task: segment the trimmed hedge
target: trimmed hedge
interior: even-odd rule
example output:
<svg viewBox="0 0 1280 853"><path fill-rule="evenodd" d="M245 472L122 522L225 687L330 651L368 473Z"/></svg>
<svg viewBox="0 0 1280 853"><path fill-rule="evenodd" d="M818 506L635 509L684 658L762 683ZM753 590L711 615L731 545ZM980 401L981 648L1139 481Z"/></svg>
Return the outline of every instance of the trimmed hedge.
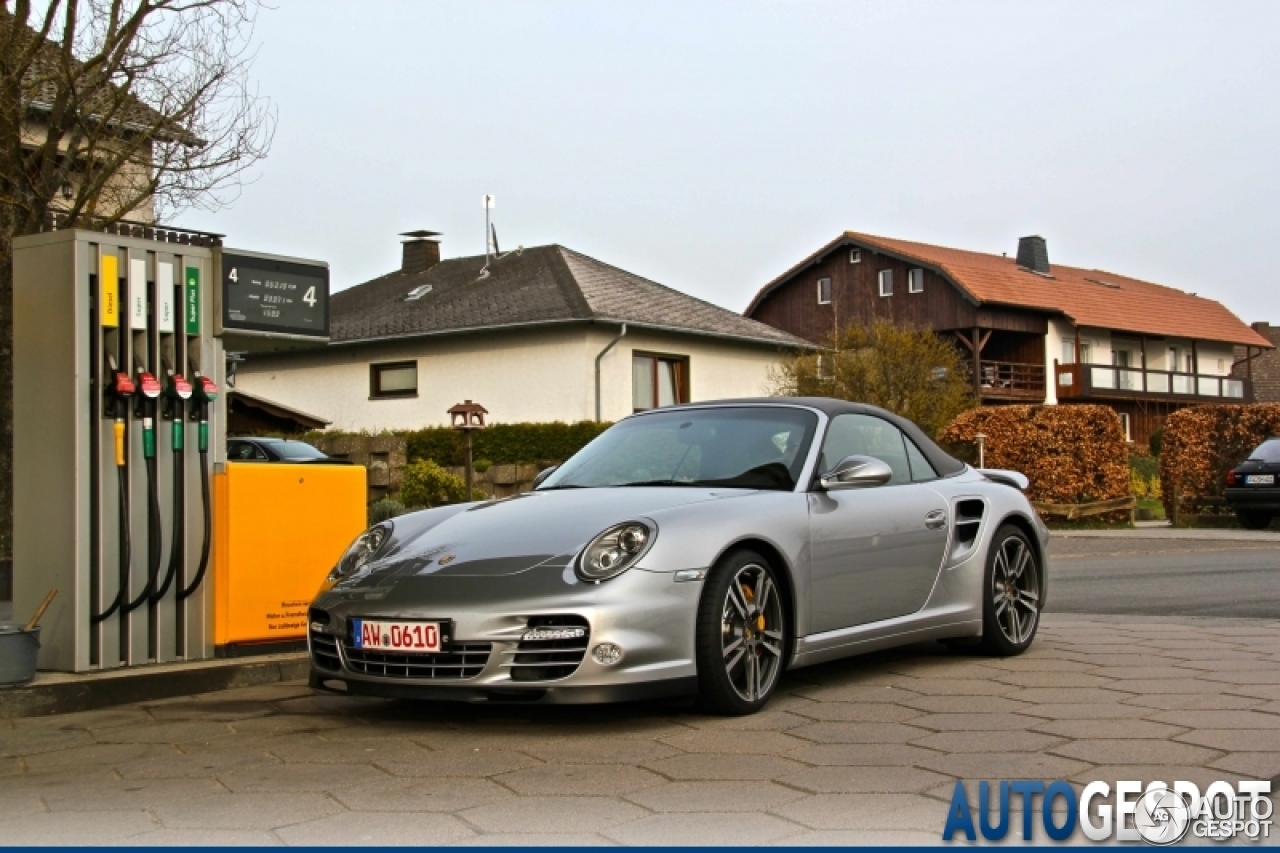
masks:
<svg viewBox="0 0 1280 853"><path fill-rule="evenodd" d="M1163 430L1163 444L1160 459L1162 498L1167 514L1171 517L1175 484L1184 500L1182 509L1194 511L1193 502L1184 498L1224 496L1226 473L1242 462L1248 454L1266 439L1280 434L1280 404L1197 405L1172 413L1166 420Z"/></svg>
<svg viewBox="0 0 1280 853"><path fill-rule="evenodd" d="M1029 477L1028 497L1035 502L1074 504L1126 497L1131 493L1127 445L1119 416L1109 407L1093 405L1019 406L980 407L963 413L941 431L938 439L958 456L976 464L976 434L985 434L985 466L1018 471Z"/></svg>
<svg viewBox="0 0 1280 853"><path fill-rule="evenodd" d="M560 422L495 424L473 434L473 460L495 464L516 464L566 460L612 424L589 421L582 421L571 424ZM445 427L434 427L398 433L407 439L407 458L410 463L425 460L447 467L465 464L465 442L461 432Z"/></svg>

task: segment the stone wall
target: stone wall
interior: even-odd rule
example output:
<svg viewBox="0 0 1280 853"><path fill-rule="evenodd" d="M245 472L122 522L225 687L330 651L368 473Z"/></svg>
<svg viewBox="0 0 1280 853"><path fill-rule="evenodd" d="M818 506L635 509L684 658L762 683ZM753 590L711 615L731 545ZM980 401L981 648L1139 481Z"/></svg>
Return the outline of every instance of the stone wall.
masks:
<svg viewBox="0 0 1280 853"><path fill-rule="evenodd" d="M404 469L407 464L407 443L405 438L391 435L367 436L350 435L318 438L310 442L330 456L364 466L368 472L368 501L372 502L385 497L394 497L403 484ZM492 465L481 471L474 472L474 486L492 497L504 497L529 491L536 476L542 469L558 463L548 462L539 464L514 464ZM457 466L444 469L457 476L465 479L465 467Z"/></svg>
<svg viewBox="0 0 1280 853"><path fill-rule="evenodd" d="M372 502L397 492L403 483L403 474L407 461L407 442L405 438L390 435L364 436L349 435L345 436L322 437L310 442L330 456L364 466L367 470L368 500Z"/></svg>
<svg viewBox="0 0 1280 853"><path fill-rule="evenodd" d="M475 472L473 485L492 497L505 497L526 492L532 488L533 481L541 470L557 463L549 462L544 464L514 464L492 465L482 472ZM465 478L465 467L446 467L447 471L459 477Z"/></svg>

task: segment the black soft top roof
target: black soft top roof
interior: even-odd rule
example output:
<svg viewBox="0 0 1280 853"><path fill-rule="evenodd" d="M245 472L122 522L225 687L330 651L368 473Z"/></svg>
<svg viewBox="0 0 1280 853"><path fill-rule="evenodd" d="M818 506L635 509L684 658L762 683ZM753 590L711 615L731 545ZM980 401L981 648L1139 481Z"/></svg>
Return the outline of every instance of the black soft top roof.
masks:
<svg viewBox="0 0 1280 853"><path fill-rule="evenodd" d="M946 453L929 437L912 422L893 413L875 406L824 397L761 397L714 400L665 407L660 411L670 411L674 409L737 405L794 405L807 407L821 411L830 417L842 414L862 414L883 418L898 427L916 444L940 476L948 476L964 471L965 464Z"/></svg>

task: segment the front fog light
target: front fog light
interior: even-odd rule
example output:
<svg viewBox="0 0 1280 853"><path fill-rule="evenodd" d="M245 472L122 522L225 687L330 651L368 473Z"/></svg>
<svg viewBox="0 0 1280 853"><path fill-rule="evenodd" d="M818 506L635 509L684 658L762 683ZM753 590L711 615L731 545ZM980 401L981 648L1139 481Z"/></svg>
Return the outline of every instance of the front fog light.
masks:
<svg viewBox="0 0 1280 853"><path fill-rule="evenodd" d="M620 646L613 643L602 643L595 646L592 652L592 656L595 661L601 665L610 666L616 664L622 659L623 651Z"/></svg>

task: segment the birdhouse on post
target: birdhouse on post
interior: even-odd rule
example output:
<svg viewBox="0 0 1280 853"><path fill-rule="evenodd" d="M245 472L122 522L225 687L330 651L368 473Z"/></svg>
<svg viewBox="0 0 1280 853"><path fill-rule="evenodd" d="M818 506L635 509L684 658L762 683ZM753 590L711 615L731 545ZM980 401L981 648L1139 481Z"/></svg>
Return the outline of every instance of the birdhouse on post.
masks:
<svg viewBox="0 0 1280 853"><path fill-rule="evenodd" d="M473 430L485 428L485 416L489 412L481 405L466 399L464 403L455 405L449 409L448 413L451 417L451 428L458 430Z"/></svg>
<svg viewBox="0 0 1280 853"><path fill-rule="evenodd" d="M481 405L465 399L464 403L455 405L448 410L451 420L451 428L464 433L466 446L465 479L467 493L466 500L471 501L473 493L473 455L472 432L486 428L485 417L489 412Z"/></svg>

